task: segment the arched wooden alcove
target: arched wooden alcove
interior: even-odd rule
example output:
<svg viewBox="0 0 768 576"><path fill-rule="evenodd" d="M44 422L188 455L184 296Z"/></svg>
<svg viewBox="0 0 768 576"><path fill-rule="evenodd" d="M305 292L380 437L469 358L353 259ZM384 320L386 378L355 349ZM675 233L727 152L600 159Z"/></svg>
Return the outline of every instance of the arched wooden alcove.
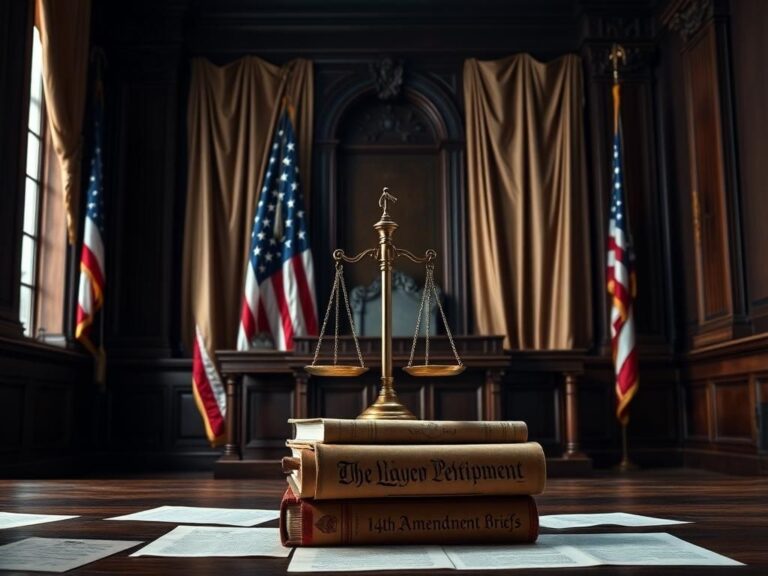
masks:
<svg viewBox="0 0 768 576"><path fill-rule="evenodd" d="M455 333L467 333L470 296L467 289L464 158L464 132L457 105L436 80L420 74L408 75L400 95L384 101L378 97L371 78L361 73L353 75L318 99L315 150L316 156L313 201L313 227L319 252L316 256L319 303L326 303L332 280L331 251L338 246L351 253L376 245L372 225L381 213L376 203L383 186L388 186L400 200L391 213L400 226L395 237L396 244L420 255L428 248L438 249L439 257L436 278L445 293L446 312ZM368 284L379 271L373 263L362 262L346 270L348 285ZM410 263L398 261L396 266L423 284L423 268Z"/></svg>

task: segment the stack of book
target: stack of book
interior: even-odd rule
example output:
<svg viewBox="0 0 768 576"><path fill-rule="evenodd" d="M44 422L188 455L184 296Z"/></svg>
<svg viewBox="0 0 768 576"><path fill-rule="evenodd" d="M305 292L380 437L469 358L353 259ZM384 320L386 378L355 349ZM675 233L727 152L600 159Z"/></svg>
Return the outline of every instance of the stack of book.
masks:
<svg viewBox="0 0 768 576"><path fill-rule="evenodd" d="M540 444L527 441L527 426L523 421L479 422L305 419L288 421L294 426L295 437L287 442L293 455L282 460L289 487L281 502L280 533L285 546L314 546L372 544L455 544L501 542L534 542L538 535L538 514L533 495L543 492L546 479L545 458Z"/></svg>

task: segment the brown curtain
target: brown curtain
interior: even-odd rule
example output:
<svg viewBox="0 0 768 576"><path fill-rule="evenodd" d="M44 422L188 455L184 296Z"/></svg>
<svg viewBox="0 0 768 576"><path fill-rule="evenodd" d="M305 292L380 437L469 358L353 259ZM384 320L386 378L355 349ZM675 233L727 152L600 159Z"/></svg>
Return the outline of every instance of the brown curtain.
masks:
<svg viewBox="0 0 768 576"><path fill-rule="evenodd" d="M188 107L188 171L186 221L183 260L182 297L182 327L189 351L198 326L211 358L216 349L234 348L241 310L245 267L256 203L267 161L271 134L286 99L295 108L300 167L305 200L309 206L313 85L312 65L308 60L293 60L280 68L255 57L247 57L223 67L218 67L203 59L193 59Z"/></svg>
<svg viewBox="0 0 768 576"><path fill-rule="evenodd" d="M82 140L82 129L86 91L91 4L90 0L36 0L35 23L40 33L43 56L43 83L48 123L55 151L61 168L63 197L67 223L68 242L73 245L77 238Z"/></svg>
<svg viewBox="0 0 768 576"><path fill-rule="evenodd" d="M582 115L582 70L580 58L571 54L549 63L540 63L528 55L518 55L495 61L467 60L464 65L471 266L475 328L479 334L505 334L505 346L516 349L568 349L587 345L591 337L590 267L587 223L583 120Z"/></svg>

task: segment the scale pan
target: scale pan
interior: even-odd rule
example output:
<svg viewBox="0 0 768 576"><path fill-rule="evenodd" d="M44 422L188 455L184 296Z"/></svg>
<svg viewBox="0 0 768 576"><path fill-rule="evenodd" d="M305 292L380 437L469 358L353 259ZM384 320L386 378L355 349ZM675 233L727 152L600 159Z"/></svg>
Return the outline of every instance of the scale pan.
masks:
<svg viewBox="0 0 768 576"><path fill-rule="evenodd" d="M336 377L351 377L358 376L368 371L370 368L354 365L308 365L304 367L307 372L315 376Z"/></svg>
<svg viewBox="0 0 768 576"><path fill-rule="evenodd" d="M402 369L412 376L419 377L454 376L460 374L465 370L466 366L457 364L451 365L420 365L405 367Z"/></svg>

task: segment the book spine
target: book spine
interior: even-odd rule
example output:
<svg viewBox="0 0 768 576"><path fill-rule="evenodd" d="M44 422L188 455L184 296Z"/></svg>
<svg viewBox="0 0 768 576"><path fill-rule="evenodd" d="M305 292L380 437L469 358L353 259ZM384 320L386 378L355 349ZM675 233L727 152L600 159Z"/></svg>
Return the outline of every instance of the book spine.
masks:
<svg viewBox="0 0 768 576"><path fill-rule="evenodd" d="M318 500L410 496L503 495L523 495L540 493L545 488L546 466L543 450L537 442L513 444L425 445L408 446L354 445L334 445L318 444L314 450L302 450L302 466L308 466L313 459L314 490L301 489L301 497L313 497Z"/></svg>
<svg viewBox="0 0 768 576"><path fill-rule="evenodd" d="M447 501L439 499L410 499L326 501L295 500L281 509L281 533L285 533L284 544L291 546L365 545L372 544L448 544L527 543L534 542L538 535L538 514L535 502L530 496L463 498ZM293 519L289 526L285 514L289 508Z"/></svg>
<svg viewBox="0 0 768 576"><path fill-rule="evenodd" d="M528 438L528 431L526 423L521 421L462 422L456 421L417 421L411 422L364 420L336 420L330 419L325 421L325 443L340 444L388 444L392 443L413 444L510 443L526 442Z"/></svg>

